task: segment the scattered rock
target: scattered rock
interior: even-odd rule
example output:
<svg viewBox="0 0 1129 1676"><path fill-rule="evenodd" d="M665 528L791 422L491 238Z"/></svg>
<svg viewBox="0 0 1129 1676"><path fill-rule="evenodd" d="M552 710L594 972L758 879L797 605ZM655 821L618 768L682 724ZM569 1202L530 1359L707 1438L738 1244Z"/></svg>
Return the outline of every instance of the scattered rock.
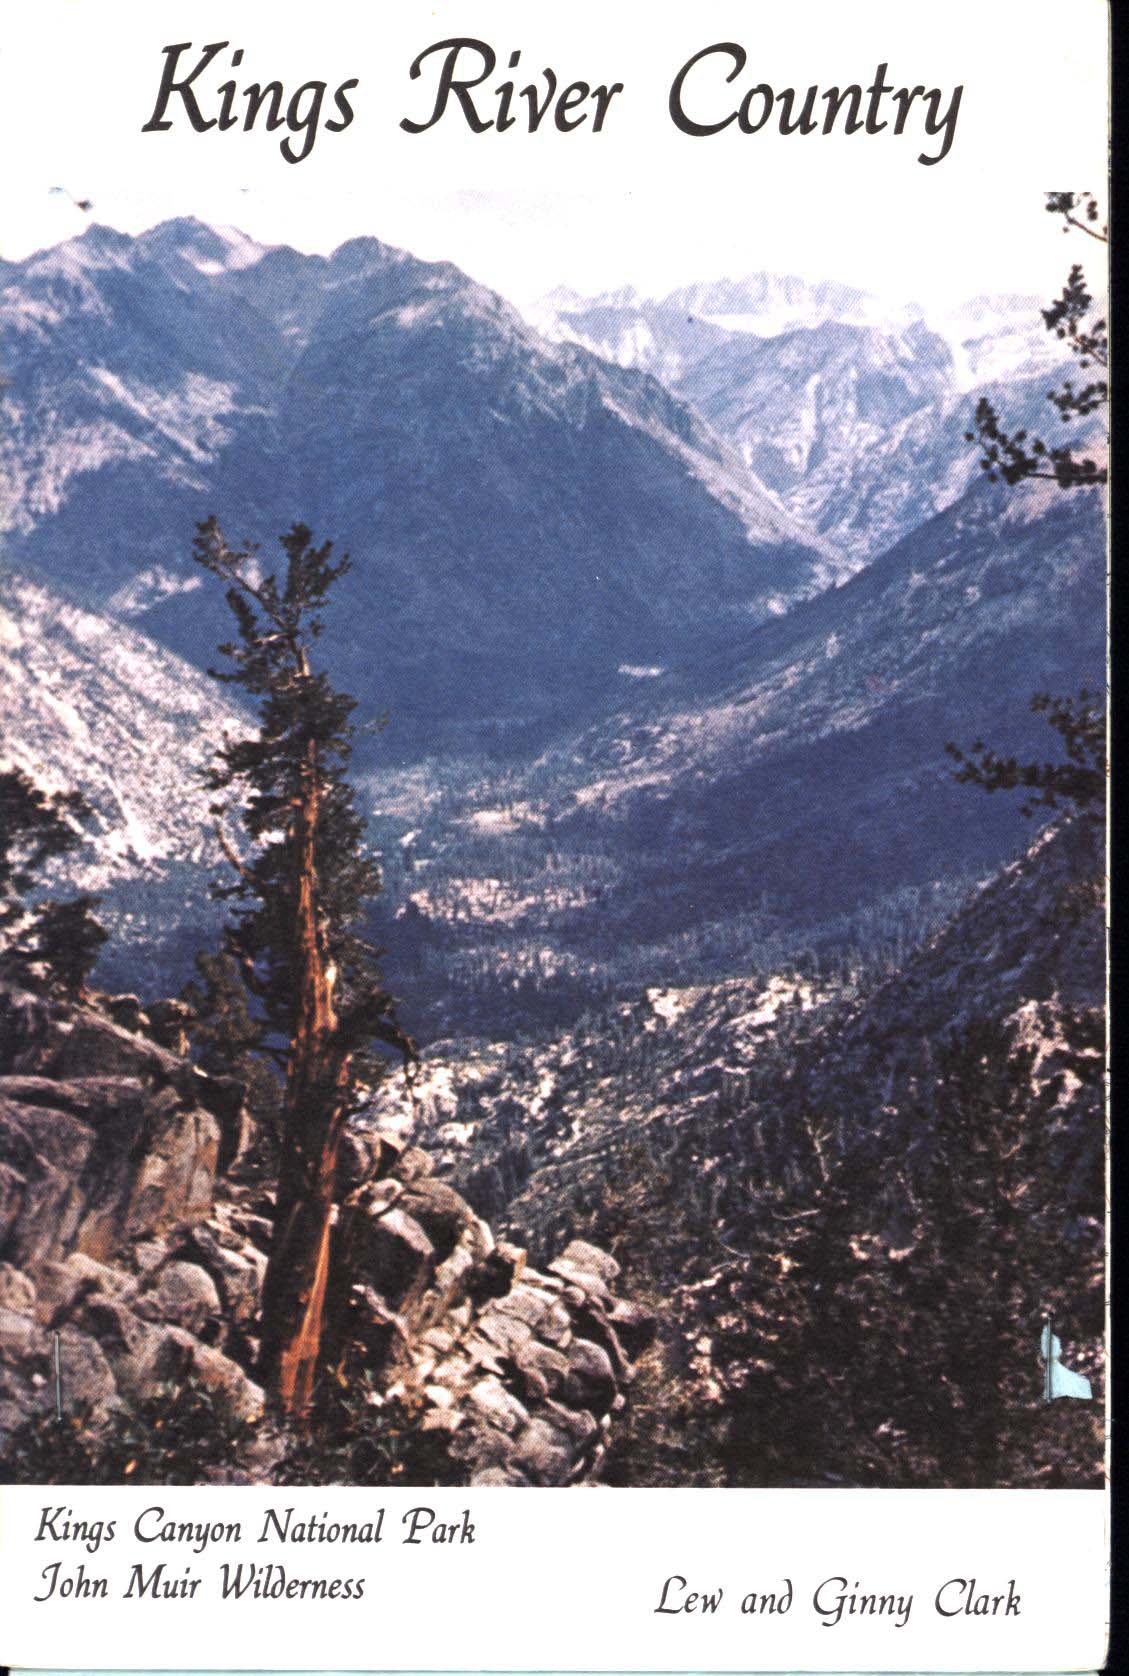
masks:
<svg viewBox="0 0 1129 1676"><path fill-rule="evenodd" d="M95 1421L118 1406L118 1388L110 1363L97 1339L73 1327L64 1327L59 1334L59 1360L63 1399L67 1411L73 1411L75 1404L89 1406Z"/></svg>
<svg viewBox="0 0 1129 1676"><path fill-rule="evenodd" d="M181 1260L174 1260L160 1270L154 1286L139 1297L133 1307L143 1318L152 1321L162 1321L183 1327L198 1335L210 1321L218 1320L221 1312L221 1301L214 1280L203 1267Z"/></svg>
<svg viewBox="0 0 1129 1676"><path fill-rule="evenodd" d="M34 1311L37 1297L36 1288L30 1277L9 1263L0 1263L0 1307L18 1314L30 1315Z"/></svg>
<svg viewBox="0 0 1129 1676"><path fill-rule="evenodd" d="M188 1014L179 1002L142 1007L136 997L101 997L98 1008L66 1005L0 985L0 1435L54 1403L52 1352L57 1331L66 1405L88 1405L95 1420L191 1379L210 1392L220 1417L233 1423L259 1419L265 1394L250 1376L275 1206L271 1189L223 1179L248 1138L242 1086L234 1080L204 1076L182 1056ZM359 1128L344 1137L338 1180L340 1200L332 1241L327 1339L361 1360L381 1392L402 1397L448 1459L451 1483L576 1484L598 1474L610 1421L633 1374L626 1349L644 1343L651 1317L614 1294L620 1266L602 1250L574 1239L543 1274L529 1266L524 1248L501 1240L448 1182L434 1176L432 1156L400 1135ZM284 1449L275 1429L265 1426L240 1460L211 1475L218 1481L267 1482Z"/></svg>
<svg viewBox="0 0 1129 1676"><path fill-rule="evenodd" d="M609 1313L608 1319L631 1357L636 1357L654 1341L657 1323L654 1313L635 1301L626 1299L616 1299Z"/></svg>
<svg viewBox="0 0 1129 1676"><path fill-rule="evenodd" d="M247 1241L236 1248L220 1243L211 1223L203 1223L193 1230L190 1245L193 1255L197 1256L217 1287L224 1317L241 1328L248 1328L257 1321L268 1258L258 1247Z"/></svg>
<svg viewBox="0 0 1129 1676"><path fill-rule="evenodd" d="M20 1313L6 1307L0 1306L0 1356L11 1357L20 1355L31 1346L37 1335L37 1324L31 1315Z"/></svg>
<svg viewBox="0 0 1129 1676"><path fill-rule="evenodd" d="M399 1311L421 1296L434 1269L435 1248L421 1226L397 1205L370 1213L363 1211L354 1219L350 1234L355 1244L363 1248L357 1259L357 1272L378 1281L381 1294L392 1308Z"/></svg>
<svg viewBox="0 0 1129 1676"><path fill-rule="evenodd" d="M480 1307L490 1299L504 1296L510 1291L520 1275L525 1263L525 1252L519 1248L499 1243L494 1250L486 1254L475 1267L474 1272L469 1278L468 1289L472 1302Z"/></svg>
<svg viewBox="0 0 1129 1676"><path fill-rule="evenodd" d="M452 1252L461 1235L477 1220L464 1199L449 1186L440 1181L424 1178L411 1185L400 1201L400 1207L422 1227L432 1243L438 1260L442 1261Z"/></svg>
<svg viewBox="0 0 1129 1676"><path fill-rule="evenodd" d="M395 1166L396 1172L400 1180L405 1183L417 1182L431 1175L434 1169L434 1161L428 1153L415 1146L409 1146L401 1154Z"/></svg>
<svg viewBox="0 0 1129 1676"><path fill-rule="evenodd" d="M84 1300L96 1294L114 1297L126 1290L131 1284L129 1275L76 1251L59 1262L48 1260L37 1265L35 1272L38 1317L50 1331L59 1328L74 1315Z"/></svg>
<svg viewBox="0 0 1129 1676"><path fill-rule="evenodd" d="M158 1044L181 1056L188 1054L189 1045L188 1030L196 1016L194 1009L184 1001L177 999L163 999L150 1004L147 1009L147 1032ZM115 1016L117 1022L126 1024L125 1019Z"/></svg>
<svg viewBox="0 0 1129 1676"><path fill-rule="evenodd" d="M125 1030L135 1033L141 1033L146 1027L148 1020L139 997L132 994L99 996L99 1005L115 1023Z"/></svg>
<svg viewBox="0 0 1129 1676"><path fill-rule="evenodd" d="M168 1085L155 1089L133 1077L85 1078L54 1084L54 1099L44 1079L38 1079L33 1102L24 1081L21 1100L6 1097L0 1077L0 1156L7 1178L0 1186L0 1247L17 1266L65 1256L75 1249L104 1260L129 1239L193 1221L210 1209L219 1134L214 1118L200 1107L189 1105Z"/></svg>
<svg viewBox="0 0 1129 1676"><path fill-rule="evenodd" d="M561 1260L578 1270L595 1274L610 1288L620 1274L620 1264L609 1254L583 1240L573 1239L564 1250Z"/></svg>
<svg viewBox="0 0 1129 1676"><path fill-rule="evenodd" d="M566 1353L569 1369L569 1375L566 1389L577 1407L601 1411L609 1409L618 1391L617 1379L607 1352L597 1345L584 1339L572 1338Z"/></svg>
<svg viewBox="0 0 1129 1676"><path fill-rule="evenodd" d="M400 1156L402 1148L375 1130L349 1128L343 1137L338 1162L338 1195L343 1200L358 1188L380 1179L391 1172Z"/></svg>
<svg viewBox="0 0 1129 1676"><path fill-rule="evenodd" d="M569 1434L553 1427L546 1420L538 1418L530 1421L523 1429L515 1441L514 1464L528 1474L532 1482L550 1485L566 1479L573 1462L573 1440Z"/></svg>
<svg viewBox="0 0 1129 1676"><path fill-rule="evenodd" d="M231 1420L237 1422L251 1422L263 1414L265 1398L262 1388L253 1382L238 1365L214 1348L204 1345L195 1345L192 1351L192 1372L199 1381L217 1400L222 1412Z"/></svg>

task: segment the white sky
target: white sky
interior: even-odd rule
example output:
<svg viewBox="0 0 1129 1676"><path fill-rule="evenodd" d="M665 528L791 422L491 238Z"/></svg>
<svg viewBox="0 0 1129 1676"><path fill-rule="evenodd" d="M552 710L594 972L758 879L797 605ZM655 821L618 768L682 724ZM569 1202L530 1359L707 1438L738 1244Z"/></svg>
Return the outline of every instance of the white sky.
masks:
<svg viewBox="0 0 1129 1676"><path fill-rule="evenodd" d="M0 48L0 254L12 259L76 234L89 220L49 189L57 184L94 203L93 219L133 232L177 214L238 227L258 239L326 252L346 238L366 232L427 258L445 257L519 302L564 283L586 292L627 283L654 294L693 280L764 270L840 280L934 309L982 291L1055 292L1082 236L1067 242L1041 206L1044 188L1103 188L1106 150L1106 11L1103 0L1073 0L1065 23L1059 0L671 0L560 0L318 0L27 0L9 7ZM674 73L698 49L728 39L746 47L750 64L727 94L713 74L718 115L760 80L778 88L870 82L883 60L893 85L964 90L953 151L931 168L915 158L938 147L913 116L904 136L739 134L692 139L671 124L666 101ZM291 166L266 131L193 134L179 113L173 132L144 135L168 42L223 40L245 52L236 72L226 51L199 87L281 79L289 91L306 80L359 78L353 124L345 133L320 133L310 158ZM454 108L431 133L410 137L398 124L431 108L424 82L409 81L410 61L431 43L462 33L489 41L500 60L487 89L503 80L508 53L520 48L519 85L550 63L565 81L623 82L603 131L471 134Z"/></svg>

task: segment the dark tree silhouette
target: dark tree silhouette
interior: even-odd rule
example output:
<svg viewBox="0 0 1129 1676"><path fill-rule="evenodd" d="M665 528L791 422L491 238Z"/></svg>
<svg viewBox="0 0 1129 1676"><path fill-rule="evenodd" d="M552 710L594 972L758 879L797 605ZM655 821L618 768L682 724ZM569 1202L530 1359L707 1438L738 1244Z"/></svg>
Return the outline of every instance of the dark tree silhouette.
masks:
<svg viewBox="0 0 1129 1676"><path fill-rule="evenodd" d="M1107 760L1104 706L1100 695L1084 690L1075 697L1057 697L1043 692L1032 697L1031 710L1044 714L1065 745L1066 762L1020 763L1013 757L1003 757L977 739L967 753L950 741L944 747L959 765L954 778L989 791L1022 789L1030 793L1020 811L1027 816L1039 807L1077 811L1093 822L1102 818L1107 780ZM965 435L983 448L980 464L992 482L1001 479L1011 486L1032 477L1050 480L1063 490L1105 484L1108 470L1087 457L1079 458L1072 444L1051 447L1024 431L1004 432L993 404L983 397L975 413L975 429ZM1108 368L1107 322L1089 316L1093 304L1081 265L1074 264L1060 297L1041 313L1048 330L1067 343L1082 369ZM1046 194L1046 210L1063 218L1063 232L1080 231L1103 245L1108 243L1108 231L1092 193L1055 192ZM1106 407L1109 387L1105 377L1091 377L1078 388L1069 379L1047 395L1064 421L1085 417Z"/></svg>
<svg viewBox="0 0 1129 1676"><path fill-rule="evenodd" d="M19 769L11 768L0 772L0 933L25 913L24 898L39 880L42 869L50 861L68 852L79 840L79 822L89 814L88 806L80 793L46 793Z"/></svg>
<svg viewBox="0 0 1129 1676"><path fill-rule="evenodd" d="M1030 815L1039 807L1074 810L1093 820L1102 817L1106 786L1106 738L1104 708L1100 696L1084 689L1075 697L1057 697L1041 692L1030 701L1032 711L1045 714L1049 724L1060 737L1065 749L1066 761L1020 764L1014 756L1004 758L977 740L967 754L950 741L944 749L960 764L954 776L958 781L975 784L987 791L1023 789L1030 794L1021 807L1021 814Z"/></svg>
<svg viewBox="0 0 1129 1676"><path fill-rule="evenodd" d="M264 573L255 548L232 551L214 517L198 527L193 557L225 584L238 638L220 649L234 667L215 678L241 686L259 705L259 731L250 738L224 741L208 778L212 790L232 793L250 846L245 859L220 835L237 872L236 883L221 890L235 904L226 942L256 1007L262 1049L275 1055L284 1070L281 1119L282 1146L274 1229L262 1307L260 1373L285 1414L298 1418L308 1411L317 1374L328 1269L331 1218L340 1137L359 1090L379 1072L380 1062L365 1051L374 1039L396 1047L408 1063L416 1057L415 1044L399 1027L372 948L357 932L363 909L381 888L377 864L364 850L364 828L348 779L354 702L311 665L311 647L320 634L327 596L350 562L332 557L332 543L315 546L308 528L297 524L280 540L285 562L280 577Z"/></svg>
<svg viewBox="0 0 1129 1676"><path fill-rule="evenodd" d="M1007 432L993 403L986 396L979 401L967 439L980 445L982 453L980 464L990 480L1014 484L1032 478L1049 480L1066 489L1106 483L1108 469L1086 456L1080 457L1070 442L1052 446L1023 429ZM1105 319L1092 317L1093 302L1081 264L1072 265L1062 292L1042 313L1046 328L1067 344L1087 378L1079 387L1068 379L1046 395L1064 422L1086 417L1104 407L1108 400L1108 334ZM1109 239L1106 226L1101 223L1097 202L1091 193L1054 192L1046 194L1046 210L1063 218L1063 232L1077 229L1105 245Z"/></svg>
<svg viewBox="0 0 1129 1676"><path fill-rule="evenodd" d="M96 899L85 894L63 902L28 900L41 886L44 869L82 843L82 824L92 812L80 793L47 793L18 768L0 770L0 973L23 983L73 996L81 996L107 934L92 914Z"/></svg>
<svg viewBox="0 0 1129 1676"><path fill-rule="evenodd" d="M19 963L29 975L38 974L41 985L50 992L78 999L85 998L88 980L108 935L93 915L96 898L85 894L60 902L46 902L38 908L26 933L17 946Z"/></svg>

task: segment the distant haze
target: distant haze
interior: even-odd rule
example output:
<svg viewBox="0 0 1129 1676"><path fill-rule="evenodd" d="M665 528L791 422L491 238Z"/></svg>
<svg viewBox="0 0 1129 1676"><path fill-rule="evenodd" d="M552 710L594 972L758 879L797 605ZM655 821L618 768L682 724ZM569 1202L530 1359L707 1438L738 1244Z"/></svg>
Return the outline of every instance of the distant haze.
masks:
<svg viewBox="0 0 1129 1676"><path fill-rule="evenodd" d="M0 131L10 166L0 187L0 255L14 259L77 234L88 219L73 201L92 200L97 220L134 234L177 214L242 228L255 239L325 254L349 237L369 233L426 259L447 259L524 307L559 284L590 294L628 283L653 296L704 279L768 272L849 283L894 304L946 309L979 292L1051 295L1079 245L1096 272L1098 248L1078 234L1068 241L1042 207L1045 188L1101 189L1105 171L1105 7L1095 0L1074 5L1066 32L1050 0L1000 8L953 0L941 29L930 11L892 0L845 8L834 0L802 0L779 11L714 0L662 15L636 7L580 3L551 15L501 0L437 0L436 5L366 9L327 0L316 11L199 0L187 21L136 0L95 8L42 0L0 52ZM737 134L737 130L698 140L676 132L666 111L671 75L703 44L741 40L750 54L750 75L776 87L866 83L883 62L894 80L964 89L955 144L940 165L921 167L909 136ZM291 167L268 132L191 132L182 117L170 133L142 134L157 88L164 43L187 38L245 49L238 78L337 82L355 76L355 120L344 134L321 133L308 159ZM499 57L520 48L522 78L552 64L560 77L625 83L603 131L472 134L455 111L424 136L402 132L400 117L421 114L429 100L407 69L424 46L459 33L489 39Z"/></svg>

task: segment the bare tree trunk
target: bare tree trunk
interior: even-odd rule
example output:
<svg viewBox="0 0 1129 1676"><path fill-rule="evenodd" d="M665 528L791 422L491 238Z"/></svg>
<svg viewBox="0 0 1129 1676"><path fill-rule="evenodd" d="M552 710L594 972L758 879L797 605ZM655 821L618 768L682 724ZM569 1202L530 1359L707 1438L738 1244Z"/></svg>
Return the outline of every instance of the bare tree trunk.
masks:
<svg viewBox="0 0 1129 1676"><path fill-rule="evenodd" d="M283 1101L283 1149L271 1252L264 1283L261 1329L260 1376L287 1415L299 1417L308 1410L313 1393L322 1333L337 1158L346 1109L350 1055L342 1040L334 1000L335 976L325 948L317 900L316 842L319 805L316 751L311 743L303 789L296 807L294 829L296 878L294 944L298 996Z"/></svg>

